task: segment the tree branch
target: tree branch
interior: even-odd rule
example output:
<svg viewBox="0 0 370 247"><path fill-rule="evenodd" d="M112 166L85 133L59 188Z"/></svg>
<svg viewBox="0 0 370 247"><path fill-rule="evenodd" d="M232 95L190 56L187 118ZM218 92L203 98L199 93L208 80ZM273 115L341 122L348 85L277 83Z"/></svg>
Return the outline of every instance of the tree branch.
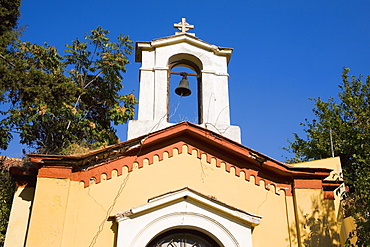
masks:
<svg viewBox="0 0 370 247"><path fill-rule="evenodd" d="M0 53L0 58L1 58L14 67L16 66L6 58L1 54Z"/></svg>
<svg viewBox="0 0 370 247"><path fill-rule="evenodd" d="M83 87L83 89L85 89L93 82L102 74L102 71L100 71L94 78ZM77 106L82 95L82 92L78 97L75 104L74 108L76 111ZM67 130L68 130L70 126L71 122L70 120L67 125L66 131Z"/></svg>

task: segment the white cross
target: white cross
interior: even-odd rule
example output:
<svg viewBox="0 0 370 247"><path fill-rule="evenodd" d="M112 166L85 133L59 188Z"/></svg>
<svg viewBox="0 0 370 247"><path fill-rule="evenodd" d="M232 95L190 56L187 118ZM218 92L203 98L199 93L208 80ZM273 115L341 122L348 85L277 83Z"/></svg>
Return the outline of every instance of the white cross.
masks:
<svg viewBox="0 0 370 247"><path fill-rule="evenodd" d="M186 18L182 18L182 21L176 24L175 22L174 27L175 28L176 28L180 30L182 32L178 34L184 33L186 33L186 31L194 29L194 25L190 25L190 24L186 22ZM179 33L175 33L177 34Z"/></svg>

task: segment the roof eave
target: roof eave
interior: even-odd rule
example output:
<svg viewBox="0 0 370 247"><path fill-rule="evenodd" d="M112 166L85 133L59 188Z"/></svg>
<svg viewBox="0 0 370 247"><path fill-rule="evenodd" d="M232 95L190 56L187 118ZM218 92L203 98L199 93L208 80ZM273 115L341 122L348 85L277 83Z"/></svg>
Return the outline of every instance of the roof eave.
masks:
<svg viewBox="0 0 370 247"><path fill-rule="evenodd" d="M295 178L308 178L323 179L330 175L331 169L327 168L317 168L293 167L278 161L229 139L214 132L194 124L187 122L183 122L164 129L124 142L78 156L56 155L29 154L30 161L34 164L34 167L39 168L44 165L63 166L67 166L82 169L86 169L93 166L99 165L110 160L116 159L122 156L137 152L137 150L161 145L166 141L181 137L194 140L196 142L212 147L227 156L240 161L240 163L247 163L253 165L255 168L279 175L279 176Z"/></svg>

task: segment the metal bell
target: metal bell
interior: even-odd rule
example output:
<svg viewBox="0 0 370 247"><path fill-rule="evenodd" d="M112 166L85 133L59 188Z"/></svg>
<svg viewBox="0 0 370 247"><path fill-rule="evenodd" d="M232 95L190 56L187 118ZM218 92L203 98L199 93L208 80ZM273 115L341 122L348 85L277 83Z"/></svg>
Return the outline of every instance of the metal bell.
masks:
<svg viewBox="0 0 370 247"><path fill-rule="evenodd" d="M189 87L189 83L187 79L187 75L186 74L182 74L183 77L180 82L178 87L175 89L175 93L179 95L180 96L189 96L191 93L191 91Z"/></svg>

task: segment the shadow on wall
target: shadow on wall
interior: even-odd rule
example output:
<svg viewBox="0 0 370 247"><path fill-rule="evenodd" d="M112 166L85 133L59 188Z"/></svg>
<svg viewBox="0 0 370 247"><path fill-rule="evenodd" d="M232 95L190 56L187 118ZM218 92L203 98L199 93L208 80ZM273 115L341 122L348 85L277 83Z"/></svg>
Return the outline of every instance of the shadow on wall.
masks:
<svg viewBox="0 0 370 247"><path fill-rule="evenodd" d="M117 243L118 231L118 224L116 220L116 218L111 216L112 217L107 218L109 219L107 220L111 222L111 226L110 228L112 231L114 235L114 243L113 241L114 246L112 247L117 247Z"/></svg>
<svg viewBox="0 0 370 247"><path fill-rule="evenodd" d="M340 242L339 227L338 223L339 221L340 215L336 216L335 211L335 206L333 200L325 199L311 198L312 203L310 212L304 211L298 205L298 218L299 222L297 224L299 230L301 246L310 247L333 247L340 246ZM290 232L291 240L294 244L298 244L299 239L298 239L296 226L295 224L291 224Z"/></svg>

